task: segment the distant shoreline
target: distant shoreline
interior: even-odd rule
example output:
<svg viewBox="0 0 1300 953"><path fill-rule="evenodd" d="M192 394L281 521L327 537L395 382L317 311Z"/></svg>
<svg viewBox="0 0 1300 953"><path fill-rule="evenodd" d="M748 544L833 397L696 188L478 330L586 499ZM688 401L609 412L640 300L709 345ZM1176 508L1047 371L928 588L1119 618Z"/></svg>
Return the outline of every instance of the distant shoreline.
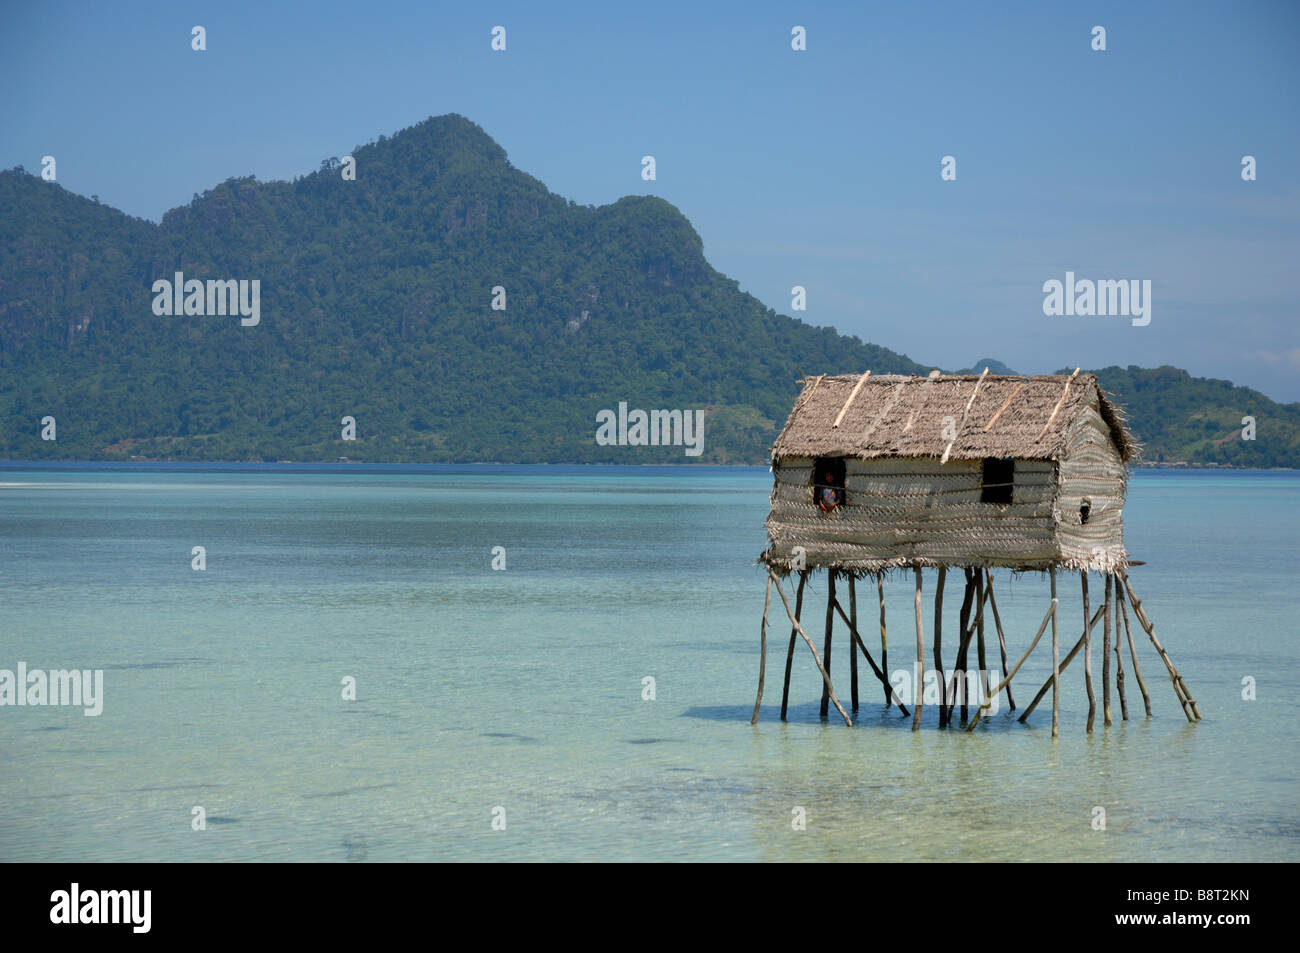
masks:
<svg viewBox="0 0 1300 953"><path fill-rule="evenodd" d="M768 464L690 464L520 463L452 463L422 464L275 462L113 461L0 461L0 470L30 471L107 472L183 472L380 473L464 473L489 470L518 471L541 469L556 471L588 471L599 469L634 471L769 470Z"/></svg>
<svg viewBox="0 0 1300 953"><path fill-rule="evenodd" d="M767 464L704 464L516 463L456 463L400 464L352 462L340 463L290 462L106 461L0 461L0 470L26 471L105 472L321 473L325 474L366 473L448 474L497 471L525 472L540 469L554 471L590 472L595 470L640 471L681 471L686 472L769 469ZM1296 472L1296 468L1265 468L1161 463L1130 466L1130 472L1143 471L1215 473L1248 472Z"/></svg>

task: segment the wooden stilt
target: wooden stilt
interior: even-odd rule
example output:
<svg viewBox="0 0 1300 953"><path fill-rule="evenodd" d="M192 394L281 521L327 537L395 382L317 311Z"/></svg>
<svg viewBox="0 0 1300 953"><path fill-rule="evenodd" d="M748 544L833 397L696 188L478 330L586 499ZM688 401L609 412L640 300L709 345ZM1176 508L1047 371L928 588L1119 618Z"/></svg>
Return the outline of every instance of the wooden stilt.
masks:
<svg viewBox="0 0 1300 953"><path fill-rule="evenodd" d="M1112 723L1110 691L1111 614L1113 579L1111 573L1105 573L1105 596L1103 620L1103 649L1102 672L1103 691L1102 695L1103 703L1103 727L1110 727Z"/></svg>
<svg viewBox="0 0 1300 953"><path fill-rule="evenodd" d="M946 566L939 566L936 586L934 616L934 635L933 648L934 662L941 689L939 716L939 725L941 729L947 725L946 716L947 704L941 652L942 612L942 604L946 575Z"/></svg>
<svg viewBox="0 0 1300 953"><path fill-rule="evenodd" d="M964 725L968 721L969 681L966 675L968 668L968 654L970 638L963 633L963 637L957 661L958 678L960 685L957 695L961 702L961 721ZM972 605L976 594L972 571L966 568L967 584L970 588Z"/></svg>
<svg viewBox="0 0 1300 953"><path fill-rule="evenodd" d="M1023 712L1018 720L1023 724L1055 683L1055 676L1049 676L1045 681L1027 709ZM1081 635L1079 639L1063 661L1059 665L1059 672L1063 673L1083 647L1086 639ZM1095 627L1096 622L1100 619L1100 608L1091 621L1090 627Z"/></svg>
<svg viewBox="0 0 1300 953"><path fill-rule="evenodd" d="M914 707L912 731L919 731L923 704L924 649L923 642L923 627L921 601L922 597L922 572L920 566L914 566L915 590L916 660L915 682L914 691Z"/></svg>
<svg viewBox="0 0 1300 953"><path fill-rule="evenodd" d="M789 643L786 662L781 710L781 720L786 721L793 655L797 637L798 621L801 615L803 596L808 574L807 570L801 570L797 589L796 604L792 628Z"/></svg>
<svg viewBox="0 0 1300 953"><path fill-rule="evenodd" d="M756 724L760 709L764 690L766 653L767 649L767 624L772 584L770 575L766 587L764 608L761 626L761 639L760 668L757 693L751 724Z"/></svg>
<svg viewBox="0 0 1300 953"><path fill-rule="evenodd" d="M834 617L835 589L836 570L828 569L828 591L823 654L823 663L829 675L831 669L832 636ZM829 706L829 678L824 684L821 698L820 711L821 718L827 717Z"/></svg>
<svg viewBox="0 0 1300 953"><path fill-rule="evenodd" d="M804 639L811 652L831 698L846 724L852 727L852 722L848 714L843 708L838 699L831 684L830 676L819 657L814 644L792 611L779 579L774 574L770 572L778 594L797 634Z"/></svg>
<svg viewBox="0 0 1300 953"><path fill-rule="evenodd" d="M893 690L892 686L889 682L885 672L880 669L876 664L859 633L849 617L845 615L843 608L836 599L835 607L842 620L849 626L851 636L857 648L867 660L875 675L885 688L887 695L887 704L897 704L904 717L909 713L902 701Z"/></svg>
<svg viewBox="0 0 1300 953"><path fill-rule="evenodd" d="M1055 619L1056 609L1056 601L1054 597L1052 602L1028 648L1015 665L984 700L974 717L967 726L966 731L972 731L984 713L991 705L993 698L1005 688L1010 695L1010 683L1011 679L1032 652L1040 640L1049 622Z"/></svg>
<svg viewBox="0 0 1300 953"><path fill-rule="evenodd" d="M965 679L964 675L966 650L968 645L966 635L975 594L969 568L964 568L965 586L962 605L959 611L959 625L954 674L950 683L942 669L937 675L944 684L942 691L944 712L940 719L942 725L951 721L958 696L965 702Z"/></svg>
<svg viewBox="0 0 1300 953"><path fill-rule="evenodd" d="M1195 700L1191 695L1182 678L1174 666L1169 656L1155 635L1154 627L1145 613L1128 577L1124 575L1123 580L1135 615L1156 648L1166 666L1176 693L1189 721L1199 720L1201 717Z"/></svg>
<svg viewBox="0 0 1300 953"><path fill-rule="evenodd" d="M987 698L990 686L987 671L984 617L982 611L977 613L976 623L977 629L977 657L979 672L979 682L981 695L979 700L982 704L983 699ZM982 610L984 603L984 576L980 570L976 569L974 574L976 586L976 599ZM963 719L966 712L963 708Z"/></svg>
<svg viewBox="0 0 1300 953"><path fill-rule="evenodd" d="M970 624L959 633L959 643L957 667L954 671L952 680L948 685L949 704L947 710L947 720L951 723L957 698L961 698L963 707L962 718L964 722L968 703L967 690L969 683L965 673L970 643L983 617L983 598L974 606L975 620L969 620L969 611L967 615ZM974 603L974 584L973 571L968 570L968 585L972 587L972 602ZM958 680L962 685L958 691Z"/></svg>
<svg viewBox="0 0 1300 953"><path fill-rule="evenodd" d="M856 714L859 707L858 674L858 652L851 638L849 650L851 662L850 666L851 672L851 703L852 711ZM855 582L854 577L850 573L848 577L850 608L850 623L852 630L856 632L856 619L857 621Z"/></svg>
<svg viewBox="0 0 1300 953"><path fill-rule="evenodd" d="M887 657L885 602L883 592L883 572L877 572L877 580L879 607L879 620L881 643L881 668L888 678L889 671ZM885 693L885 703L890 704L891 690L886 682Z"/></svg>
<svg viewBox="0 0 1300 953"><path fill-rule="evenodd" d="M1127 721L1129 717L1126 697L1125 672L1122 657L1122 650L1120 630L1120 619L1118 605L1122 600L1122 591L1117 578L1114 582L1114 591L1116 607L1111 610L1114 626L1114 647L1116 666L1116 688L1120 704L1122 720Z"/></svg>
<svg viewBox="0 0 1300 953"><path fill-rule="evenodd" d="M1152 712L1149 694L1141 674L1136 654L1122 588L1117 585L1118 603L1121 613L1133 668L1143 700L1146 716L1151 718Z"/></svg>
<svg viewBox="0 0 1300 953"><path fill-rule="evenodd" d="M990 570L986 570L986 589L990 606L998 635L1000 647L1003 677L1003 682L1006 686L1010 711L1016 711L1016 706L1009 682L1010 678L1007 665L1008 658L1004 633L1001 625L1000 618L993 590L993 582Z"/></svg>
<svg viewBox="0 0 1300 953"><path fill-rule="evenodd" d="M1090 734L1093 730L1096 710L1096 700L1093 687L1092 672L1091 628L1088 624L1090 609L1089 603L1088 570L1081 570L1083 607L1085 630L1084 644L1085 660L1085 683L1089 704L1089 708L1086 729Z"/></svg>
<svg viewBox="0 0 1300 953"><path fill-rule="evenodd" d="M1049 569L1051 598L1051 612L1053 669L1051 681L1052 691L1052 715L1051 734L1053 739L1058 738L1059 726L1059 688L1061 668L1059 650L1058 621L1058 600L1056 586L1055 567ZM1086 642L1088 630L1085 598L1085 630L1083 638ZM1033 707L1033 704L1019 720L1023 723Z"/></svg>

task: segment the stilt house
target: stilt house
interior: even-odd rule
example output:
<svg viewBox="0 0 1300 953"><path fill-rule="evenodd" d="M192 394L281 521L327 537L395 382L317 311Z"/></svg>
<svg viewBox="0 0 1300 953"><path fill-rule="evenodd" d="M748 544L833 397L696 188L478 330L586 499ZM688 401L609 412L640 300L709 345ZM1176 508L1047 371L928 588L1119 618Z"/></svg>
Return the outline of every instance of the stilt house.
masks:
<svg viewBox="0 0 1300 953"><path fill-rule="evenodd" d="M773 451L774 485L767 527L771 541L763 561L785 573L795 564L863 571L912 566L989 566L1029 569L1058 567L1108 572L1126 566L1121 522L1129 462L1139 452L1119 410L1099 388L1094 376L1045 375L1036 377L935 375L924 378L889 375L808 378ZM814 496L828 472L843 489L843 504L826 514L818 510Z"/></svg>
<svg viewBox="0 0 1300 953"><path fill-rule="evenodd" d="M1119 634L1121 621L1148 717L1152 711L1129 626L1126 599L1158 652L1188 721L1200 720L1199 708L1163 647L1132 586L1122 530L1128 463L1140 453L1120 410L1091 375L1002 376L982 375L856 375L807 377L773 450L771 508L766 524L770 542L759 558L769 571L762 629L763 656L753 720L759 716L765 671L767 618L774 587L792 623L780 717L786 716L796 637L803 637L823 678L821 716L832 701L847 724L852 724L830 681L832 634L837 619L849 629L852 708L858 710L858 658L863 655L883 689L885 704L909 711L889 680L883 581L888 570L911 570L915 588L915 667L912 729L919 729L926 662L923 636L922 569L937 568L933 609L933 679L939 674L939 727L952 725L959 702L961 722L971 731L1003 690L1014 712L1011 680L1051 625L1052 673L1019 719L1025 721L1050 688L1052 696L1052 736L1057 736L1060 674L1082 650L1091 732L1096 708L1092 674L1092 631L1102 620L1104 724L1110 726L1112 649L1122 718L1129 717ZM1047 572L1051 601L1034 637L1018 662L1008 665L1007 643L993 590L993 569ZM1082 635L1062 661L1060 649L1057 574L1060 569L1079 572L1082 591ZM943 595L948 570L963 572L964 590L958 619L956 669L944 670L942 659ZM876 664L858 628L855 583L868 575L875 577L880 615L880 665ZM801 623L805 584L816 570L827 570L825 639L821 656ZM996 627L1001 671L987 667L984 607L989 606ZM1104 602L1091 614L1089 573L1104 580ZM793 609L786 597L781 580L795 574L799 580ZM967 675L975 685L976 715L968 720ZM848 582L848 612L836 596L837 577ZM970 647L977 648L978 669L968 669Z"/></svg>

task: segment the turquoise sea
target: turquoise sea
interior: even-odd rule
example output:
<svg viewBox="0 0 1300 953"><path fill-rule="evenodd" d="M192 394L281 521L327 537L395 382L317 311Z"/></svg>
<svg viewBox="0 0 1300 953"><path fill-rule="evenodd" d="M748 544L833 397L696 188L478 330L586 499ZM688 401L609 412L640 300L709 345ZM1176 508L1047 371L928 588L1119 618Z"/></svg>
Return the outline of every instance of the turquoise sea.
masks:
<svg viewBox="0 0 1300 953"><path fill-rule="evenodd" d="M917 734L865 679L855 727L819 718L820 677L801 642L795 660L790 721L778 721L788 623L774 595L763 715L751 726L765 580L757 566L771 481L765 468L448 467L374 472L256 468L91 471L0 466L0 669L103 669L104 713L89 718L78 708L0 706L0 859L11 861L808 860L1300 861L1300 763L1289 684L1300 669L1295 544L1300 534L1300 473L1137 471L1124 516L1136 590L1205 716L1188 725L1150 642L1134 627L1155 716L1146 720L1129 665L1130 721L1087 734L1082 664L1076 661L1064 678L1060 739L1050 738L1050 700L1023 726L1005 706L975 732L939 731L933 705ZM1027 645L1048 602L1046 578L996 573L996 591L1013 661ZM907 664L915 643L910 575L886 583L891 669ZM1063 654L1082 630L1078 575L1061 579ZM1022 709L1051 667L1046 640L1013 682ZM804 614L820 644L825 577L810 587ZM848 704L847 644L839 628L831 674ZM864 634L875 651L875 587L858 590ZM944 632L956 632L961 585L949 579ZM924 577L927 654L935 574ZM191 569L193 546L206 547L206 570ZM493 570L493 547L504 547L505 570ZM356 700L343 699L345 678L355 678ZM1254 679L1256 699L1243 700L1243 679ZM793 829L794 809L804 808L806 830ZM654 678L655 699L642 699L645 677Z"/></svg>

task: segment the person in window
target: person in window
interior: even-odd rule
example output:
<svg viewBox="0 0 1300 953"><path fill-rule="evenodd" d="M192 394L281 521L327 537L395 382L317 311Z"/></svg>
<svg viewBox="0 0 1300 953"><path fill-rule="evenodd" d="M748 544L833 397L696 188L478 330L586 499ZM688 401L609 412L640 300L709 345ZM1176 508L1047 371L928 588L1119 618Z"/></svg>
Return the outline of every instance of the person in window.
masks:
<svg viewBox="0 0 1300 953"><path fill-rule="evenodd" d="M843 503L843 488L837 485L833 474L829 471L824 474L823 483L818 486L818 495L817 504L823 513L828 514Z"/></svg>

